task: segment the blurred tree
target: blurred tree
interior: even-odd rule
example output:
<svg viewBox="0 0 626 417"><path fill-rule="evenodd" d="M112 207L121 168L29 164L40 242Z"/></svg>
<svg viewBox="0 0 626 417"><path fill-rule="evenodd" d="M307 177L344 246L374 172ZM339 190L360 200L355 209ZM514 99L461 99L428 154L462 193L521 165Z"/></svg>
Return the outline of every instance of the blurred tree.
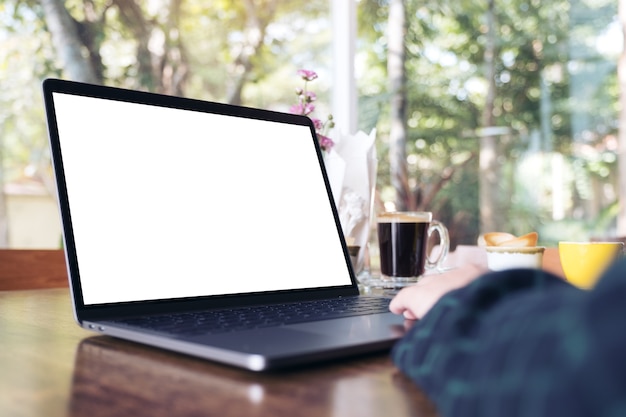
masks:
<svg viewBox="0 0 626 417"><path fill-rule="evenodd" d="M409 186L407 166L406 162L407 148L407 108L405 40L407 27L405 5L403 0L390 0L387 28L387 63L388 91L390 95L389 161L391 184L397 192L396 209L400 211L409 210L415 210L413 193Z"/></svg>
<svg viewBox="0 0 626 417"><path fill-rule="evenodd" d="M65 8L64 0L42 0L41 5L44 11L48 29L52 35L53 44L69 78L79 81L100 84L103 80L103 67L99 51L99 44L93 41L100 38L94 29L99 25L101 18L95 14L94 5L90 2L85 3L85 19L82 23L74 19ZM83 54L84 50L88 54Z"/></svg>
<svg viewBox="0 0 626 417"><path fill-rule="evenodd" d="M584 2L573 3L563 0L548 3L522 0L498 0L485 2L455 1L426 2L406 1L407 29L405 38L407 110L406 163L411 194L418 204L411 206L402 204L404 191L397 192L388 170L392 162L381 158L379 188L384 201L395 201L394 207L424 207L436 212L460 234L458 242L473 243L480 232L481 212L483 229L505 229L515 233L551 220L554 215L549 207L555 185L551 177L550 153L557 152L573 156L565 162L575 161L576 121L588 120L586 137L596 137L599 142L615 131L608 120L615 120L616 113L610 102L615 90L611 88L588 89L585 95L575 93L580 85L595 86L597 82L573 83L570 75L583 65L591 72L596 71L595 80L611 79L611 73L597 73L607 59L590 50L582 62L572 51L579 52L594 45L589 41L589 34L600 34L615 14L615 7L606 1L591 5ZM388 0L363 0L360 12L360 36L370 42L361 52L367 56L367 73L380 74L389 66L386 55L391 49L390 33L397 29L386 27L392 2ZM532 150L545 154L546 165L533 168L540 178L529 201L520 192L520 176L515 167ZM390 94L371 76L361 86L361 104L368 110L375 102L382 114L389 112ZM382 115L379 120L380 154L385 156L394 141L386 136L392 131ZM478 154L490 157L484 172L478 165ZM593 175L592 164L583 163L585 176ZM478 190L489 194L479 205Z"/></svg>
<svg viewBox="0 0 626 417"><path fill-rule="evenodd" d="M329 6L326 0L279 2L275 0L247 0L243 2L188 0L157 0L149 2L130 0L4 0L0 5L0 102L3 110L0 116L0 246L6 246L6 208L2 183L26 177L40 179L54 193L40 92L40 79L53 76L94 83L264 107L276 107L285 111L294 99L293 90L299 82L296 72L297 68L329 65L321 56L329 47L329 33L322 22ZM293 87L283 81L293 76Z"/></svg>
<svg viewBox="0 0 626 417"><path fill-rule="evenodd" d="M327 5L320 1L314 2L299 0L283 4L275 0L246 0L239 2L216 0L207 3L195 0L159 0L147 3L134 0L78 0L70 2L59 0L24 0L25 8L20 9L27 13L33 12L44 17L48 29L52 35L53 43L66 77L80 81L111 84L175 95L189 95L186 85L191 75L204 73L199 65L206 63L201 54L213 55L216 66L210 67L212 74L208 81L222 88L218 100L239 104L243 103L242 93L245 86L263 77L262 65L269 59L275 59L281 51L280 36L294 38L304 19L315 19L322 13L327 12ZM276 32L268 36L267 30L273 24ZM225 76L214 74L221 71Z"/></svg>
<svg viewBox="0 0 626 417"><path fill-rule="evenodd" d="M473 243L480 230L480 212L487 206L493 207L492 226L516 232L556 218L547 202L556 196L555 183L539 175L550 170L553 153L561 153L568 168L565 181L573 204L563 208L565 216L581 218L603 210L612 193L603 191L611 181L624 180L624 129L620 128L620 156L616 159L611 139L617 136L619 82L616 76L616 63L597 45L610 46L600 38L617 14L616 3L609 0L586 1L490 0L479 2L467 0L361 0L358 4L360 121L362 129L378 128L380 164L378 188L383 200L396 208L427 209L449 225L456 242ZM292 103L297 68L316 69L320 75L320 107L324 100L324 71L329 65L328 1L226 0L158 0L147 2L128 0L5 0L0 3L3 25L0 29L0 102L4 111L0 119L1 152L5 168L0 178L10 179L29 165L44 173L41 161L47 161L44 127L37 81L47 76L61 76L79 80L284 110ZM493 136L495 184L491 202L479 205L480 171L481 136ZM531 193L516 166L528 159L529 149L544 155L544 166L534 166ZM391 129L397 122L404 131L397 135ZM614 175L618 159L622 165L621 175ZM392 3L404 11L391 14ZM623 194L623 184L616 189Z"/></svg>
<svg viewBox="0 0 626 417"><path fill-rule="evenodd" d="M497 185L500 177L500 171L497 161L497 143L498 137L493 133L496 128L495 106L496 94L496 58L497 54L496 43L495 0L487 0L487 8L485 12L485 30L484 61L483 65L486 84L486 94L484 106L482 112L482 127L480 131L479 168L479 191L480 231L490 231L505 230L502 218L496 215L499 211Z"/></svg>
<svg viewBox="0 0 626 417"><path fill-rule="evenodd" d="M107 68L102 58L102 49L107 37L107 24L118 25L132 41L135 46L136 66L136 81L134 87L167 94L179 95L183 93L188 66L186 62L186 52L181 40L180 29L181 0L164 1L151 13L143 9L140 4L134 1L116 0L106 3L89 0L67 6L63 0L42 0L41 4L44 12L46 24L52 35L52 40L67 77L77 81L101 84L105 81Z"/></svg>
<svg viewBox="0 0 626 417"><path fill-rule="evenodd" d="M254 2L253 0L245 0L241 3L244 7L245 23L242 32L242 41L238 48L233 60L230 71L234 76L227 93L227 101L230 103L240 105L242 104L242 90L253 66L253 58L257 55L265 40L265 35L268 25L271 23L275 16L277 5L277 0L271 1Z"/></svg>

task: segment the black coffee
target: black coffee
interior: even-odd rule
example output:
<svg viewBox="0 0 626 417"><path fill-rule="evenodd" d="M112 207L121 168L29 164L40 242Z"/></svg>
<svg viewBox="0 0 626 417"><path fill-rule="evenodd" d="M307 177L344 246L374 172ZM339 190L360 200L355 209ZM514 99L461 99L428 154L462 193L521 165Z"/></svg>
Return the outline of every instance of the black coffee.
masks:
<svg viewBox="0 0 626 417"><path fill-rule="evenodd" d="M426 254L428 222L390 222L378 222L378 234L380 255L381 273L386 276L393 277L416 277L422 275L425 270L425 260Z"/></svg>

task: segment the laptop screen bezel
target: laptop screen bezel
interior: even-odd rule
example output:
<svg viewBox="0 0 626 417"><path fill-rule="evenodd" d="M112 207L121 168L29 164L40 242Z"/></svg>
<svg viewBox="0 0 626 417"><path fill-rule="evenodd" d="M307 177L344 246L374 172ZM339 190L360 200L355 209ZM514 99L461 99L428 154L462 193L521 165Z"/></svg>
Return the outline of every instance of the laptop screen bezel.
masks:
<svg viewBox="0 0 626 417"><path fill-rule="evenodd" d="M347 246L344 239L337 208L332 197L330 184L323 160L323 154L316 139L314 126L310 118L304 116L233 105L104 86L57 79L46 79L43 83L43 90L52 160L56 180L58 201L62 224L63 238L70 288L77 321L103 319L117 317L168 312L285 302L358 295L359 293ZM327 192L328 202L332 211L350 278L351 284L329 287L283 290L267 292L202 296L171 299L164 299L85 305L83 296L76 250L73 229L54 102L53 93L59 93L155 106L242 117L307 126L311 132L311 136Z"/></svg>

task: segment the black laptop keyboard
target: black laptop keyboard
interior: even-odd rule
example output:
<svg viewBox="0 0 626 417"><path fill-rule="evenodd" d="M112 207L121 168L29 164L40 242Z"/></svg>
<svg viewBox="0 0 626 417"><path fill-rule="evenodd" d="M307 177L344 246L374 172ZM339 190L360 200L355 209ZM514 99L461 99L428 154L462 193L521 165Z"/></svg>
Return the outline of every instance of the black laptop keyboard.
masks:
<svg viewBox="0 0 626 417"><path fill-rule="evenodd" d="M291 324L313 321L379 313L389 311L389 299L376 297L349 297L284 304L257 306L231 309L225 309L150 316L117 320L118 323L145 328L155 331L189 336L215 333Z"/></svg>

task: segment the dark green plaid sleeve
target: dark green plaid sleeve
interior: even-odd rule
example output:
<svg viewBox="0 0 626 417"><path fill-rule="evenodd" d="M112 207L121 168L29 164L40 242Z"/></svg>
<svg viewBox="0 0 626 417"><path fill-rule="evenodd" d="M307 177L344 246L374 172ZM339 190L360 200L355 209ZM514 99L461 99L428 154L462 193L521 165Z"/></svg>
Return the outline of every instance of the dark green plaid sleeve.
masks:
<svg viewBox="0 0 626 417"><path fill-rule="evenodd" d="M444 296L421 321L417 322L391 352L395 364L427 393L443 416L484 417L533 416L626 416L626 261L623 261L606 273L593 291L582 291L543 271L515 270L487 274L469 285Z"/></svg>

